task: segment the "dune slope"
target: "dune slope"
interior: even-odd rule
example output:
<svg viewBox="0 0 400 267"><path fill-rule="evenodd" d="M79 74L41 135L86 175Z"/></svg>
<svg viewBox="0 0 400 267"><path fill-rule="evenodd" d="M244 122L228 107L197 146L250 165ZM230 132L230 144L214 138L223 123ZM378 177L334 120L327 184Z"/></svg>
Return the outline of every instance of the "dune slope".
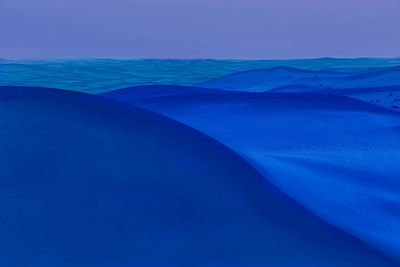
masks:
<svg viewBox="0 0 400 267"><path fill-rule="evenodd" d="M239 153L258 169L269 181L326 221L354 235L385 252L400 260L400 218L398 214L400 187L399 175L400 169L400 115L396 112L388 110L347 97L326 94L306 93L244 93L180 95L145 99L127 102L160 113L186 124L211 136Z"/></svg>
<svg viewBox="0 0 400 267"><path fill-rule="evenodd" d="M0 87L0 203L0 266L197 266L201 265L234 266L299 265L305 266L331 264L338 266L385 266L396 265L389 258L357 239L323 222L269 184L249 165L233 152L212 139L186 126L151 112L94 96L53 89Z"/></svg>

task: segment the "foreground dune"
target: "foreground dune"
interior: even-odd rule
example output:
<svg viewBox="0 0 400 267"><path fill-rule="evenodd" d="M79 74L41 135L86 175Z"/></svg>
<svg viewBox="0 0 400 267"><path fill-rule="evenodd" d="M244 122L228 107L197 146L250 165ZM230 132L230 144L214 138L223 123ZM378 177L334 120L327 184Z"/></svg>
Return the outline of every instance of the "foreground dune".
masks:
<svg viewBox="0 0 400 267"><path fill-rule="evenodd" d="M154 97L132 101L111 92L104 96L152 110L184 123L214 138L234 150L245 158L263 174L273 184L326 221L365 241L400 260L400 218L398 214L400 187L399 175L400 169L400 114L383 108L346 97L327 94L305 93L213 93ZM135 90L129 89L127 93L135 94Z"/></svg>
<svg viewBox="0 0 400 267"><path fill-rule="evenodd" d="M337 266L379 266L396 265L389 258L357 239L323 222L277 190L235 153L203 134L157 114L94 96L53 89L0 87L0 182L0 202L2 215L0 221L0 266L186 266L190 265L235 266L296 265L306 266L330 264ZM271 165L275 165L278 159L272 158Z"/></svg>

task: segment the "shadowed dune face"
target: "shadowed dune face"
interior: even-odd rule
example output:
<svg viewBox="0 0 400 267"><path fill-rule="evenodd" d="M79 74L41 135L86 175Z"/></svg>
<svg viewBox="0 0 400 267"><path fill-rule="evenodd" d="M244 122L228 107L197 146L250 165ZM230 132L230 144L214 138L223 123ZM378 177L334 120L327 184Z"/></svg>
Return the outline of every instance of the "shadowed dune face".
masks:
<svg viewBox="0 0 400 267"><path fill-rule="evenodd" d="M142 266L179 265L257 266L295 264L305 266L329 264L340 266L378 266L395 265L386 256L347 234L321 221L271 186L251 167L237 155L212 139L192 129L157 114L93 96L51 89L1 87L0 93L0 207L2 215L0 219L0 265L5 266L129 266L135 264ZM179 106L165 113L177 118ZM193 105L193 110L188 109L188 114L202 105Z"/></svg>
<svg viewBox="0 0 400 267"><path fill-rule="evenodd" d="M180 95L138 100L128 102L160 113L179 121L213 137L237 152L257 168L267 179L290 196L328 222L358 237L395 257L400 254L400 223L398 212L400 185L398 177L400 170L400 117L398 113L346 97L326 94L306 93L228 93L221 94ZM106 96L122 101L127 101L110 93Z"/></svg>

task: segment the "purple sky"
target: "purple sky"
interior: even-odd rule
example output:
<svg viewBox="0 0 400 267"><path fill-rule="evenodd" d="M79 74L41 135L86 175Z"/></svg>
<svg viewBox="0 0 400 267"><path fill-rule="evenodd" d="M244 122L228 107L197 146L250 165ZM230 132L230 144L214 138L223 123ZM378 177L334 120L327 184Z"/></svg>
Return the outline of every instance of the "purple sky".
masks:
<svg viewBox="0 0 400 267"><path fill-rule="evenodd" d="M16 59L31 58L79 57L148 58L271 58L347 57L400 57L400 0L0 0L0 58Z"/></svg>

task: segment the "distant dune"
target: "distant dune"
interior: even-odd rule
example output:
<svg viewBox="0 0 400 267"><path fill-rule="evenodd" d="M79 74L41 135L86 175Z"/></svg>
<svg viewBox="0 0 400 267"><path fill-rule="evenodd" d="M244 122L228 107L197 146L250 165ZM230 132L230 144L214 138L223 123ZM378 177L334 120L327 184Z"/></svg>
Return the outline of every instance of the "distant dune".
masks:
<svg viewBox="0 0 400 267"><path fill-rule="evenodd" d="M125 59L121 60L111 59L36 60L18 61L7 60L1 61L0 74L0 86L32 86L58 88L90 93L99 93L131 86L157 84L180 85L188 85L192 86L239 71L261 69L268 69L283 66L309 70L318 70L323 69L329 71L341 72L358 74L373 71L383 70L391 67L400 65L400 58L361 58L355 59L321 58L319 59L275 60L214 60L210 59L188 60L133 59Z"/></svg>
<svg viewBox="0 0 400 267"><path fill-rule="evenodd" d="M252 91L263 92L280 87L295 85L309 86L327 89L338 89L364 87L374 87L393 86L400 85L400 67L393 67L378 71L371 71L366 73L358 74L351 73L325 70L321 71L314 70L306 70L284 67L278 67L274 68L238 72L200 84L198 85L201 87L233 90Z"/></svg>
<svg viewBox="0 0 400 267"><path fill-rule="evenodd" d="M289 67L277 67L265 69L252 70L233 73L198 85L201 87L210 88L214 88L230 90L257 91L261 92L270 90L271 89L284 86L290 84L298 84L297 80L307 78L311 78L315 80L331 77L346 77L352 75L352 73L332 71L303 70Z"/></svg>

